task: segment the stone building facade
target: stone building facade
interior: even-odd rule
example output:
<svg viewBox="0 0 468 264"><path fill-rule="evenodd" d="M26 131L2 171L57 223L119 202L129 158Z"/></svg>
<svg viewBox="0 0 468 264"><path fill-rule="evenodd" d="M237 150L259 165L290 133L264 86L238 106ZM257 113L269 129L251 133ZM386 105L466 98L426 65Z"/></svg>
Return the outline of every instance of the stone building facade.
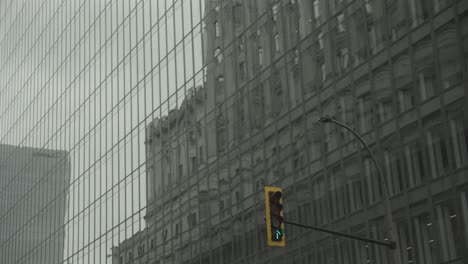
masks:
<svg viewBox="0 0 468 264"><path fill-rule="evenodd" d="M468 259L466 252L468 237L468 96L468 5L467 1L385 0L318 0L234 1L205 1L203 30L204 86L195 88L184 107L172 110L167 116L154 121L147 129L147 152L148 202L146 252L137 260L123 257L122 263L265 263L274 259L278 263L392 263L389 250L376 246L286 226L286 248L267 248L263 214L263 186L271 185L284 187L285 215L290 220L382 240L386 238L381 190L371 158L351 134L338 127L317 122L321 116L329 115L355 128L369 144L383 168L390 196L397 235L397 256L399 263L465 263Z"/></svg>

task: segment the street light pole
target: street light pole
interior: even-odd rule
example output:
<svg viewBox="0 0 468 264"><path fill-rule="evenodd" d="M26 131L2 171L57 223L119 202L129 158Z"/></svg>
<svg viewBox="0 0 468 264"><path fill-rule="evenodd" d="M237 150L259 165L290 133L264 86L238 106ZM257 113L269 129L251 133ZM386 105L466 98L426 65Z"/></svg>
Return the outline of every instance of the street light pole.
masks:
<svg viewBox="0 0 468 264"><path fill-rule="evenodd" d="M390 243L396 244L395 240L396 236L394 232L393 225L393 220L392 216L391 205L388 193L387 185L381 168L378 163L376 158L369 147L365 142L361 136L349 126L334 119L328 116L319 118L319 122L324 123L333 123L340 126L344 128L353 134L362 144L366 149L374 163L377 170L378 175L379 179L382 189L382 196L385 208L386 214L386 219L388 227L388 238ZM394 260L397 261L397 259Z"/></svg>

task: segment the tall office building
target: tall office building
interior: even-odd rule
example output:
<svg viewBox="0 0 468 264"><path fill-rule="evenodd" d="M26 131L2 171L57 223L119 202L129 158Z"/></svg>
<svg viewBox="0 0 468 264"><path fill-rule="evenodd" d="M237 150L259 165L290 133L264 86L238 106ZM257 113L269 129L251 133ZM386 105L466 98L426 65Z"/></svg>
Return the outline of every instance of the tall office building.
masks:
<svg viewBox="0 0 468 264"><path fill-rule="evenodd" d="M70 180L56 197L61 202L67 192L69 202L64 221L55 235L29 234L39 245L25 251L8 242L0 243L0 252L18 252L21 256L12 263L28 263L54 256L58 263L281 263L467 263L468 233L468 129L468 2L464 0L139 0L132 1L97 0L2 0L0 6L0 143L6 145L65 150L69 158ZM337 125L317 122L326 115L353 127L369 145L381 166L390 197L398 247L394 254L387 248L287 226L285 230L286 248L266 247L263 186L279 186L284 188L285 216L288 220L381 240L388 238L381 187L372 158L352 134ZM47 188L38 184L26 193L11 194L15 189L6 187L0 190L0 196L20 200L0 215L1 237L6 234L8 241L22 241L24 233L34 229L44 211L35 193ZM46 248L64 237L63 251ZM18 215L24 208L32 208L31 215ZM61 211L52 214L57 221L63 216ZM32 218L26 222L11 220Z"/></svg>
<svg viewBox="0 0 468 264"><path fill-rule="evenodd" d="M122 263L250 263L367 263L463 263L467 261L468 221L468 113L467 103L468 3L461 1L418 0L380 1L327 1L323 0L249 1L205 1L203 49L205 70L204 99L198 106L202 115L191 118L192 122L177 121L176 116L188 117L184 111L175 110L165 118L167 125L158 120L147 131L147 136L175 129L170 137L148 136L156 147L147 147L148 167L148 192L155 200L148 199L152 221L148 222L151 246L129 259L128 250L115 251ZM282 186L285 190L285 217L289 220L381 240L387 239L381 186L370 156L351 133L336 125L318 123L320 116L330 116L354 128L370 146L382 168L390 198L398 248L395 254L383 247L286 226L286 248L267 248L262 194L264 185ZM219 202L201 205L203 199ZM162 165L153 167L153 158Z"/></svg>
<svg viewBox="0 0 468 264"><path fill-rule="evenodd" d="M0 145L0 186L2 193L0 200L0 210L2 217L0 228L0 243L2 247L0 253L0 263L59 263L63 261L65 232L64 227L68 199L66 189L70 182L70 166L68 154L64 151L47 150L7 145Z"/></svg>

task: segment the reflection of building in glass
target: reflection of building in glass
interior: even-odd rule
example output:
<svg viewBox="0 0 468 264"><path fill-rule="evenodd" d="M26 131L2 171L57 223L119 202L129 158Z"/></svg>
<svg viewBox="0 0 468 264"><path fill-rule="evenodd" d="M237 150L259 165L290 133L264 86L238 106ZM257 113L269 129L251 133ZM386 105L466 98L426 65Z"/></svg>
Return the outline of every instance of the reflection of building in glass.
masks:
<svg viewBox="0 0 468 264"><path fill-rule="evenodd" d="M0 186L1 190L0 205L1 218L0 223L0 241L2 248L0 259L0 263L59 263L63 260L64 240L65 236L64 225L67 206L67 188L70 181L70 164L68 153L64 151L38 149L5 145L0 145Z"/></svg>
<svg viewBox="0 0 468 264"><path fill-rule="evenodd" d="M468 113L467 103L468 5L463 1L400 0L396 1L236 1L206 1L204 46L206 71L206 86L195 90L195 100L188 98L184 107L170 112L168 116L154 121L147 129L148 227L141 239L134 237L124 246L114 249L115 259L125 264L132 260L151 263L259 263L275 258L280 263L389 263L389 252L384 248L286 226L287 247L273 250L266 247L262 193L264 184L285 187L285 216L290 220L379 239L385 239L381 191L373 163L351 134L333 125L322 125L317 122L320 116L329 115L355 128L371 146L383 168L391 197L397 234L398 256L402 263L465 263L468 259L464 249L468 247Z"/></svg>

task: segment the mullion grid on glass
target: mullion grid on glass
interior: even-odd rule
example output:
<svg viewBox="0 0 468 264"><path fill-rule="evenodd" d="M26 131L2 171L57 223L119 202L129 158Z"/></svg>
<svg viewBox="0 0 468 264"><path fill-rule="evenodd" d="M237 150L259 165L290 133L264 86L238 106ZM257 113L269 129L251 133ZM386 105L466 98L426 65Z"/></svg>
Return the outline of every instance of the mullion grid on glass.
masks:
<svg viewBox="0 0 468 264"><path fill-rule="evenodd" d="M91 184L90 182L85 182L93 176L93 168L95 174L98 167L94 167L100 165L90 165L93 159L91 155L86 158L86 153L92 154L90 149L85 149L91 146L92 143L91 138L95 137L97 131L99 131L99 126L92 127L90 121L86 121L87 116L88 118L93 113L87 113L88 115L84 114L90 110L85 108L89 105L98 97L98 93L92 94L85 94L83 90L82 92L80 92L81 97L85 100L83 104L79 103L77 110L74 114L79 118L74 122L82 123L86 124L88 128L86 128L94 130L90 132L86 131L74 131L73 133L78 135L75 139L75 152L79 153L78 161L81 163L80 157L83 159L82 163L87 165L83 166L86 167L91 166L85 170L76 170L80 173L74 181L73 186L78 186L77 190L81 195L85 195L80 200L86 201L86 196L90 197L91 194L85 192L85 188ZM30 138L36 136L39 143L45 147L53 143L55 139L53 135L49 142L47 136L49 130L55 130L54 123L47 119L48 115L47 114L43 117L41 116L40 111L37 111L37 114L34 114L33 120L40 120L34 127L39 128L39 133L31 133L25 138ZM118 153L122 152L119 149L120 144L124 144L123 146L124 150L129 148L133 150L134 145L134 141L133 133L135 132L133 129L136 129L138 134L141 121L136 128L133 127L135 126L133 123L135 117L131 116L132 125L130 129L131 129L131 133L125 133L121 136L122 140L118 140L117 146L116 144ZM52 103L50 98L45 97L45 95L50 95L53 91L45 91L37 94L37 98L34 102L33 107L36 108L43 109L38 105L41 103L46 103L46 105ZM131 87L126 86L125 88L130 89L130 91L124 93L123 100L118 102L115 108L112 108L112 112L119 111L119 107L121 106L121 103L126 104L125 99L128 98L134 98L132 93L134 90L132 89L139 89L139 85L133 85L133 83ZM78 208L78 214L76 218L73 218L72 223L76 223L80 225L82 220L83 215L91 209L84 207L77 202ZM129 184L134 184L133 182L135 176L136 175L140 176L140 174L135 174L140 172L132 170L132 173L127 175L128 169L124 165L123 169L125 173L123 180L117 186L123 183L127 183L130 179L132 183ZM48 83L48 76L44 74L39 74L41 75L37 75L41 81L40 83ZM186 94L187 87L178 82L181 79L176 78L176 89L183 86ZM137 155L133 152L128 155L132 158L131 161L131 167L133 170L135 165L134 162L134 154ZM118 225L125 225L125 231L129 225L128 220L121 222L118 219ZM167 56L168 53L165 52L165 58L162 60L166 61L166 71L167 71L168 65L175 65L173 64L167 64L168 60L171 60ZM129 56L124 58L124 60L131 60L134 58L134 54L130 54ZM77 82L73 84L75 88L79 88L83 82ZM88 253L86 248L81 255L80 253L80 260ZM179 144L184 139L179 136L175 141ZM169 110L172 105L170 104L172 97L168 99L167 103L169 107L167 109ZM237 148L228 148L232 151L233 157ZM237 94L228 100L232 100L235 98L239 97L239 94L235 93ZM134 226L135 222L131 219L132 223L133 232L135 232ZM94 66L88 65L84 66L89 70ZM179 105L179 97L176 97L176 105ZM130 105L130 109L134 110L133 109L132 104L134 103L131 99ZM97 164L101 163L106 161L102 159L99 159ZM78 237L80 239L84 239L85 237L83 234ZM51 113L53 113L55 105L51 107ZM24 116L31 116L31 112L29 112ZM289 120L288 127L290 128L291 124L291 120ZM165 72L163 73L167 76L169 76L169 72ZM188 134L184 134L180 135L186 138ZM171 51L176 53L175 57L180 54L175 51ZM167 96L172 96L171 92L168 92ZM126 146L126 142L130 142L130 146ZM90 243L87 241L81 241L85 244ZM89 254L87 259L93 259L92 258ZM131 35L129 41L134 40ZM245 86L240 89L247 89L247 86ZM233 108L230 104L227 109ZM176 10L170 10L170 8L168 12L173 12ZM62 135L60 133L56 133L56 136ZM38 186L34 188L44 188L38 185ZM119 191L116 192L120 195L123 194ZM81 76L88 76L86 72L83 73L86 74ZM128 109L128 106L124 106L124 109ZM163 111L163 109L159 107L159 111ZM21 123L15 127L21 127ZM107 155L112 152L106 152L106 156ZM51 56L46 55L50 60ZM130 75L131 78L134 78L134 75ZM124 64L124 68L129 66ZM176 70L179 66L174 66ZM167 47L167 50L172 48L171 47ZM136 117L139 121L140 116ZM43 43L48 41L42 40ZM196 80L194 77L193 81L196 82ZM128 136L132 137L132 139L129 139ZM134 22L130 22L132 26ZM49 68L49 73L51 73L50 70L50 65ZM290 107L286 108L290 111ZM19 137L19 135L15 135L15 137ZM128 157L127 153L124 157ZM88 55L91 56L91 55L88 51ZM42 58L38 57L39 61ZM165 104L167 99L164 99ZM40 116L40 119L35 118ZM180 129L181 124L178 124ZM82 250L82 247L77 250ZM85 113L81 111L86 110ZM141 135L139 134L136 136L138 137ZM100 121L104 122L105 119ZM133 219L134 215L130 218ZM171 17L175 19L175 16ZM81 45L87 45L82 43ZM139 51L137 48L137 54ZM52 66L53 69L56 66ZM160 74L158 78L161 78ZM184 82L188 82L185 79ZM61 101L57 101L57 104ZM95 119L94 122L98 122ZM109 151L113 151L113 147L112 149ZM94 199L98 199L96 196ZM88 200L92 200L89 197ZM74 254L73 256L79 256ZM89 228L87 231L90 232ZM167 28L167 23L165 25ZM53 59L54 54L52 54ZM140 70L138 68L137 72ZM217 160L220 162L222 160ZM87 246L86 244L82 246ZM20 108L17 110L20 111ZM90 8L89 6L86 8ZM178 94L178 90L176 94ZM275 122L275 126L277 125ZM96 152L96 148L94 151ZM43 63L43 61L40 62ZM146 72L146 70L143 71ZM166 79L169 80L169 78ZM132 83L132 81L129 82ZM91 87L88 88L91 89ZM291 112L288 113L291 114ZM140 142L140 140L137 141ZM179 188L180 191L180 185ZM83 190L80 189L83 188ZM93 190L96 191L96 189ZM179 203L180 206L180 200ZM166 219L166 217L163 218Z"/></svg>

